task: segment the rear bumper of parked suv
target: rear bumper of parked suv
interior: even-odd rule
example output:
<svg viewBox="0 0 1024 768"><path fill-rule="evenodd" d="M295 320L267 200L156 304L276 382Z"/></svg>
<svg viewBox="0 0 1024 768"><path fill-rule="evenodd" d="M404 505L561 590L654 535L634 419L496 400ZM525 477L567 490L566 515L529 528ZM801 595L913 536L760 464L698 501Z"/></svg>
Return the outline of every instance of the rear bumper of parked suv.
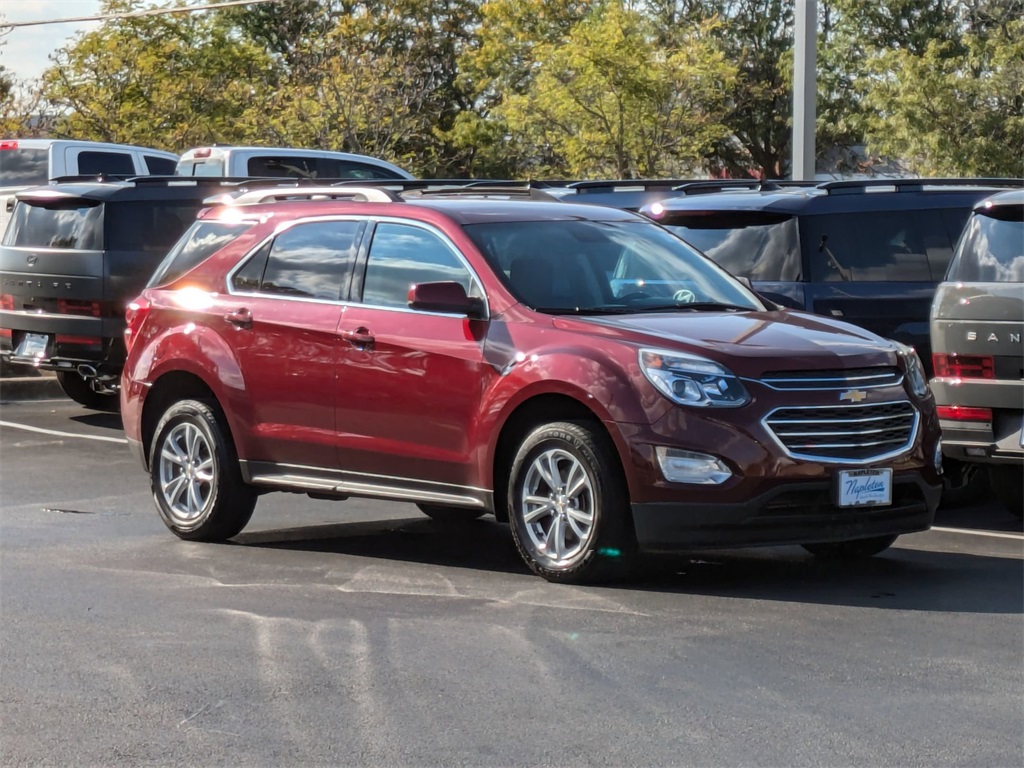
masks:
<svg viewBox="0 0 1024 768"><path fill-rule="evenodd" d="M118 317L90 317L0 310L0 356L5 362L32 366L40 369L60 371L77 370L82 366L91 367L99 377L117 379L123 366L125 354L122 338L125 320ZM48 337L47 350L40 356L26 356L18 354L19 347L26 334L38 334Z"/></svg>
<svg viewBox="0 0 1024 768"><path fill-rule="evenodd" d="M925 530L931 526L941 493L941 484L930 484L919 472L906 472L893 477L893 505L881 507L841 508L834 505L832 483L828 481L783 483L746 501L717 503L663 502L632 504L634 525L639 545L645 550L677 550L683 548L708 548L792 544L848 540L906 533Z"/></svg>

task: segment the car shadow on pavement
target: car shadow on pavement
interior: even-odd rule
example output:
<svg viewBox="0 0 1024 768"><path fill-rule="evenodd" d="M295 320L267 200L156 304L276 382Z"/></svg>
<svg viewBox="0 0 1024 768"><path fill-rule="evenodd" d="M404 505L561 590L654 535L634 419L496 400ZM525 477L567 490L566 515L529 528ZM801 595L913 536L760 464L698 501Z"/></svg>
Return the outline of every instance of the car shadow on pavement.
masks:
<svg viewBox="0 0 1024 768"><path fill-rule="evenodd" d="M119 432L123 432L123 426L120 413L98 412L91 412L73 416L69 420L78 424L103 429Z"/></svg>
<svg viewBox="0 0 1024 768"><path fill-rule="evenodd" d="M860 561L825 561L814 558L798 547L779 547L750 550L730 550L650 558L630 582L619 584L619 588L786 602L826 604L908 611L1007 614L1024 614L1024 561L1018 558L900 548L898 545L878 556Z"/></svg>
<svg viewBox="0 0 1024 768"><path fill-rule="evenodd" d="M645 556L629 580L598 587L623 592L636 591L866 607L890 610L1006 614L1024 614L1024 562L1019 558L921 550L895 547L875 558L852 562L829 562L816 559L797 547L783 547ZM331 524L241 533L232 543L243 546L326 553L520 575L530 574L516 552L508 526L485 519L451 526L421 518Z"/></svg>

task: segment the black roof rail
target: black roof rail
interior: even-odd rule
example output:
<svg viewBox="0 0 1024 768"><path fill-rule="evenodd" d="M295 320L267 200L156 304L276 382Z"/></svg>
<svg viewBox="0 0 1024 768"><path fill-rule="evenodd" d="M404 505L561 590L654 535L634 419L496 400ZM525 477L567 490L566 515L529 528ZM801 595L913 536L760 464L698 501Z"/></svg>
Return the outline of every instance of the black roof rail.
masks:
<svg viewBox="0 0 1024 768"><path fill-rule="evenodd" d="M578 194L605 190L624 189L636 189L647 190L668 188L670 189L687 184L711 181L707 179L621 179L617 180L603 180L581 181L567 184L566 188L576 190Z"/></svg>
<svg viewBox="0 0 1024 768"><path fill-rule="evenodd" d="M1006 187L1011 188L1024 187L1024 179L1008 178L893 178L891 179L852 179L829 181L818 183L816 187L830 194L855 194L864 193L867 189L892 187L896 192L912 192L921 191L926 187Z"/></svg>
<svg viewBox="0 0 1024 768"><path fill-rule="evenodd" d="M538 186L530 181L517 182L513 181L476 181L461 185L454 185L431 187L418 190L409 190L406 197L460 197L483 198L491 197L528 199L538 201L559 202L559 199L544 191L549 186Z"/></svg>
<svg viewBox="0 0 1024 768"><path fill-rule="evenodd" d="M399 191L406 191L445 187L461 187L476 183L516 184L521 182L505 180L459 179L344 179L342 180L321 180L321 183L327 183L337 186L377 186Z"/></svg>

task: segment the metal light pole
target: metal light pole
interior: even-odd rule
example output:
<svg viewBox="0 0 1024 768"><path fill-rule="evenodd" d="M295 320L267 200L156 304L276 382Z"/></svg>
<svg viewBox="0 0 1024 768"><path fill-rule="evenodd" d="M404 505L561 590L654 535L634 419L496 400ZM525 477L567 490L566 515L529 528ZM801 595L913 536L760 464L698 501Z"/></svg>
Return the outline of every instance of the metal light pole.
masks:
<svg viewBox="0 0 1024 768"><path fill-rule="evenodd" d="M815 130L817 89L816 85L817 33L817 0L795 0L794 64L791 178L795 180L813 180L815 176Z"/></svg>

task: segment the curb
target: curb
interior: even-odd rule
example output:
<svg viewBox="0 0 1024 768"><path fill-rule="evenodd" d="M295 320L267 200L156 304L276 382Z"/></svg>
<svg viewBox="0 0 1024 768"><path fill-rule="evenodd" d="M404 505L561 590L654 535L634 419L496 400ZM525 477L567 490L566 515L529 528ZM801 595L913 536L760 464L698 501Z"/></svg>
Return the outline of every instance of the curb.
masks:
<svg viewBox="0 0 1024 768"><path fill-rule="evenodd" d="M0 378L0 402L23 400L34 400L66 397L55 376L48 375L31 377L18 377Z"/></svg>

